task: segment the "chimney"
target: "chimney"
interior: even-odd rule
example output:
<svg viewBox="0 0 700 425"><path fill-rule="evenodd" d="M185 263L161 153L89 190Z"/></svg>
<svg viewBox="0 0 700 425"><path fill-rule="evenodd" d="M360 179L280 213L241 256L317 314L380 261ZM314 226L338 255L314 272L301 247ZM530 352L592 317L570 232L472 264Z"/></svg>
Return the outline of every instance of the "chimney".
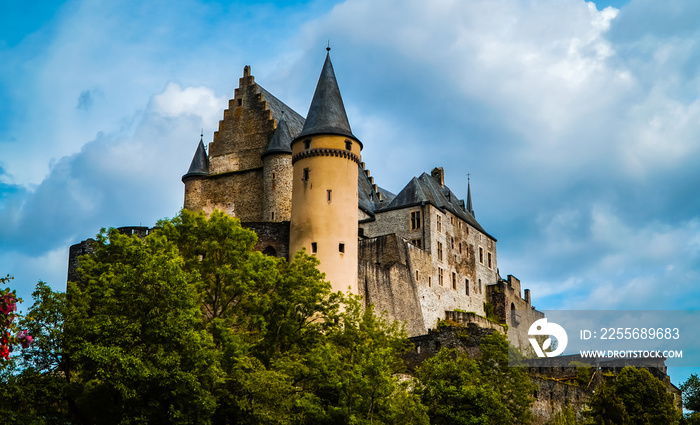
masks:
<svg viewBox="0 0 700 425"><path fill-rule="evenodd" d="M444 169L441 167L435 167L431 172L431 176L439 182L441 186L444 186Z"/></svg>

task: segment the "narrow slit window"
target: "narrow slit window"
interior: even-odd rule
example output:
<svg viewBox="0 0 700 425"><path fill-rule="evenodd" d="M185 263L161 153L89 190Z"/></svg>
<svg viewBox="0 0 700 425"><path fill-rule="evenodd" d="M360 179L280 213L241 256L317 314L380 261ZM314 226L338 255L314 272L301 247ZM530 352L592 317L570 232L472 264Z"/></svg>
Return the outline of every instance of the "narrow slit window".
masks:
<svg viewBox="0 0 700 425"><path fill-rule="evenodd" d="M418 281L419 279L419 272L417 269L415 272L415 280Z"/></svg>
<svg viewBox="0 0 700 425"><path fill-rule="evenodd" d="M437 242L437 250L438 260L441 261L443 260L443 246L441 242Z"/></svg>
<svg viewBox="0 0 700 425"><path fill-rule="evenodd" d="M311 245L312 254L318 253L317 252L317 244L316 242L312 242Z"/></svg>
<svg viewBox="0 0 700 425"><path fill-rule="evenodd" d="M442 220L440 215L438 214L436 219L437 225L436 223L437 229L437 231L440 232L442 231Z"/></svg>
<svg viewBox="0 0 700 425"><path fill-rule="evenodd" d="M339 252L341 253L345 253L345 244L343 243L339 243Z"/></svg>
<svg viewBox="0 0 700 425"><path fill-rule="evenodd" d="M430 276L428 276L428 283L429 287L432 287L432 277Z"/></svg>
<svg viewBox="0 0 700 425"><path fill-rule="evenodd" d="M309 168L305 168L303 169L303 173L302 180L304 181L308 181L309 179Z"/></svg>
<svg viewBox="0 0 700 425"><path fill-rule="evenodd" d="M479 250L479 262L482 264L484 264L484 261L483 248L480 247Z"/></svg>
<svg viewBox="0 0 700 425"><path fill-rule="evenodd" d="M488 267L491 268L492 268L492 254L489 252L487 255Z"/></svg>
<svg viewBox="0 0 700 425"><path fill-rule="evenodd" d="M468 297L469 293L469 279L465 279L465 293Z"/></svg>
<svg viewBox="0 0 700 425"><path fill-rule="evenodd" d="M328 189L330 190L327 190L327 202L331 202L332 198L332 190Z"/></svg>
<svg viewBox="0 0 700 425"><path fill-rule="evenodd" d="M453 290L456 290L457 288L456 272L452 272L452 282Z"/></svg>
<svg viewBox="0 0 700 425"><path fill-rule="evenodd" d="M444 277L443 270L442 268L438 268L439 273L438 274L439 280L439 284L440 286L444 286Z"/></svg>
<svg viewBox="0 0 700 425"><path fill-rule="evenodd" d="M271 213L271 220L274 220L275 219L275 215L274 211L272 212Z"/></svg>

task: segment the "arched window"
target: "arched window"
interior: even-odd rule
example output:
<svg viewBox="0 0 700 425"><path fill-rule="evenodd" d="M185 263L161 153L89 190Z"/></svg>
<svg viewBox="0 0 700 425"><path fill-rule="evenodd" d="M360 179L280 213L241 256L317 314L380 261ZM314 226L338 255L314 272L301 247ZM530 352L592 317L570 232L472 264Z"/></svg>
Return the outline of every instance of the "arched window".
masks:
<svg viewBox="0 0 700 425"><path fill-rule="evenodd" d="M271 246L267 246L262 252L264 254L270 256L276 257L277 253L277 252L275 248Z"/></svg>

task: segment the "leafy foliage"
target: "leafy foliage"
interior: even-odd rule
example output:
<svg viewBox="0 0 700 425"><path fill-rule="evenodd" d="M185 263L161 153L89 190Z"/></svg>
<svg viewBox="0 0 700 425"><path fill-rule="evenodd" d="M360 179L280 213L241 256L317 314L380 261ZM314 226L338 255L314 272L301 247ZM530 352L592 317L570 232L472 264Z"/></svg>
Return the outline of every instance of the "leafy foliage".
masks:
<svg viewBox="0 0 700 425"><path fill-rule="evenodd" d="M473 360L455 350L443 349L434 357L426 361L416 373L422 384L422 398L429 410L430 421L434 424L497 424L530 423L531 417L530 408L534 386L523 368L508 367L508 343L500 333L495 333L482 340L480 358Z"/></svg>
<svg viewBox="0 0 700 425"><path fill-rule="evenodd" d="M683 400L683 404L685 408L694 412L700 412L700 378L698 378L697 374L691 374L687 380L682 384L681 383L680 389L682 393Z"/></svg>
<svg viewBox="0 0 700 425"><path fill-rule="evenodd" d="M35 302L20 325L36 336L36 343L0 374L0 412L9 422L35 424L131 424L142 423L193 424L351 424L424 425L430 423L517 424L529 422L532 386L523 369L508 367L506 340L498 334L483 340L481 358L473 360L448 349L425 363L415 378L406 377L402 356L411 348L403 329L364 307L359 297L332 292L314 257L298 252L291 262L253 251L257 235L241 227L240 222L217 211L208 217L183 210L176 218L159 222L157 228L143 239L106 229L97 236L92 254L80 258L80 280L69 283L67 293L56 292L40 281L33 295Z"/></svg>
<svg viewBox="0 0 700 425"><path fill-rule="evenodd" d="M624 367L613 383L606 383L597 389L591 400L589 416L595 424L617 424L638 424L642 425L663 424L679 424L681 413L674 407L672 395L667 392L663 383L654 377L648 370L631 367Z"/></svg>

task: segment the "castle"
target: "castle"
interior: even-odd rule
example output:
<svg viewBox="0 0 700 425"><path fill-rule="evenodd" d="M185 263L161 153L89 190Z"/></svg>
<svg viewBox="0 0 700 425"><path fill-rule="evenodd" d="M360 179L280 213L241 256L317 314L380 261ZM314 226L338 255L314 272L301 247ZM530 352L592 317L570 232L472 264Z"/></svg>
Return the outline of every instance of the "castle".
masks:
<svg viewBox="0 0 700 425"><path fill-rule="evenodd" d="M207 150L201 138L189 168L182 180L185 186L184 208L209 214L217 208L240 220L244 226L258 233L257 249L268 255L290 258L301 249L316 257L334 290L352 291L389 318L403 322L416 349L405 358L412 367L446 347L459 348L473 354L481 336L494 331L505 333L510 343L524 351L529 347L528 325L544 315L532 307L529 289L521 290L520 280L509 274L504 280L498 272L496 241L476 220L469 185L466 200L459 199L445 184L444 170L439 167L412 179L396 195L377 185L361 158L362 142L352 133L330 58L327 54L306 119L256 83L249 66L244 67L243 75ZM603 373L618 373L620 366L598 362L593 365L596 373L587 387L566 384L577 379L577 368L570 365L571 360L581 361L580 356L560 356L556 367L530 367L529 372L537 387L532 410L536 424L548 423L563 406L573 406L579 417L594 388L604 381ZM68 281L78 281L78 256L94 251L92 239L70 246ZM679 404L680 393L667 377L663 359L651 371L664 382ZM119 227L120 232L146 237L149 227ZM456 326L435 331L440 321L466 326L468 341Z"/></svg>
<svg viewBox="0 0 700 425"><path fill-rule="evenodd" d="M528 346L526 330L521 329L515 311L532 310L530 292L526 288L523 297L519 280L510 275L504 280L498 274L496 240L476 221L469 185L466 202L455 195L445 184L444 171L439 167L415 177L396 195L377 185L361 157L362 143L352 132L328 51L308 113L304 118L255 82L249 66L245 67L237 88L207 149L201 139L188 171L182 178L185 186L184 208L209 214L216 208L240 219L244 226L256 231L260 237L256 248L267 254L289 258L302 249L320 259L320 267L335 290L352 291L392 319L403 321L410 336L424 335L446 317L459 322L473 322L486 327L498 327L493 322L507 323L509 341L517 346Z"/></svg>

